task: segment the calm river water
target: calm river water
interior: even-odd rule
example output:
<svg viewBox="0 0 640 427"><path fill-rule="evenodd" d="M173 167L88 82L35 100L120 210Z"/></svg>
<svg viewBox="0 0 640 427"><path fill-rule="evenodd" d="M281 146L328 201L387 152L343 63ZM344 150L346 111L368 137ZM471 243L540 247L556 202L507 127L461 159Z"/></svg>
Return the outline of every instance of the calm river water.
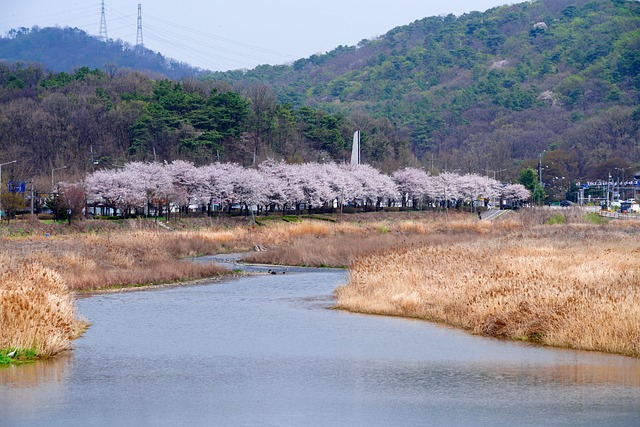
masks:
<svg viewBox="0 0 640 427"><path fill-rule="evenodd" d="M345 426L502 425L506 426L551 425L640 426L640 360L594 353L549 349L479 337L428 322L351 314L330 309L332 289L347 279L344 271L312 270L241 278L214 284L92 296L78 300L79 312L93 325L76 343L72 355L52 362L0 369L0 426Z"/></svg>

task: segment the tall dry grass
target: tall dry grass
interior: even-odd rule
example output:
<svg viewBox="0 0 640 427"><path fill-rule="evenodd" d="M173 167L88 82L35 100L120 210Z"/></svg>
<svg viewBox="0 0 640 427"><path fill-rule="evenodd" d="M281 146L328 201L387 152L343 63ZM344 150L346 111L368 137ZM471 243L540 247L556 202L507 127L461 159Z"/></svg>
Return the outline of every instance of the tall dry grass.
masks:
<svg viewBox="0 0 640 427"><path fill-rule="evenodd" d="M336 222L307 220L295 223L275 222L265 226L252 226L248 223L201 226L196 229L169 231L163 228L150 228L150 224L134 220L128 223L131 227L117 230L110 228L98 233L72 233L29 236L23 239L3 239L0 243L0 251L13 255L13 259L39 263L57 272L72 290L92 290L104 288L190 280L218 275L222 272L215 265L189 262L188 257L220 253L248 251L257 246L270 248L268 253L256 253L252 261L302 265L346 266L359 254L394 246L410 238L415 242L435 229L445 232L459 233L457 222L453 221L444 226L432 216L423 216L417 221L415 215L402 215L406 220L395 221L393 217L352 217L357 220ZM476 221L465 227L489 227Z"/></svg>
<svg viewBox="0 0 640 427"><path fill-rule="evenodd" d="M248 222L233 225L215 222L195 229L154 229L145 223L133 222L129 230L108 228L98 233L75 233L0 240L0 275L23 292L40 292L37 280L28 279L21 285L19 272L24 264L39 266L73 290L93 290L102 288L183 281L218 275L222 273L215 265L189 262L189 256L248 251L257 246L266 247L268 251L254 253L250 261L294 265L337 266L353 265L350 283L336 291L340 307L356 311L418 317L443 321L480 333L533 340L552 345L605 349L604 341L624 343L607 351L638 355L638 268L636 264L640 226L620 222L604 227L582 223L569 226L546 226L519 216L507 216L496 223L478 221L469 215L434 215L413 213L409 215L354 216L337 222L307 220L296 223L275 222L265 226L250 226ZM68 335L68 322L51 322L60 326L61 332L51 332L54 341ZM25 316L37 318L34 309L24 302L20 306ZM12 338L12 342L31 343L36 333L24 332L25 339ZM69 345L65 344L41 349L51 355ZM50 301L27 293L26 299ZM67 309L57 304L47 312ZM4 334L6 318L2 316L0 327ZM15 294L3 291L3 297ZM617 326L604 328L600 324Z"/></svg>
<svg viewBox="0 0 640 427"><path fill-rule="evenodd" d="M76 234L20 239L3 240L0 261L0 349L15 348L33 349L40 356L52 356L70 348L72 339L82 330L84 322L76 318L73 290L89 290L147 284L175 282L221 275L225 271L213 264L195 263L181 258L218 252L227 244L242 234L213 230L203 233L183 231L173 233L148 230L133 229L101 234Z"/></svg>
<svg viewBox="0 0 640 427"><path fill-rule="evenodd" d="M623 227L608 229L584 226L509 229L506 233L466 235L463 239L436 242L418 247L401 247L363 256L351 266L349 283L336 290L337 307L359 312L414 317L447 323L479 334L534 341L547 345L618 353L638 357L640 353L640 241L637 233Z"/></svg>
<svg viewBox="0 0 640 427"><path fill-rule="evenodd" d="M5 271L0 277L0 348L10 348L33 349L40 356L52 356L70 348L70 343L83 329L84 323L76 318L74 297L57 273L38 264L28 263L22 265L20 269Z"/></svg>
<svg viewBox="0 0 640 427"><path fill-rule="evenodd" d="M294 265L340 267L347 267L362 255L399 246L416 245L437 240L447 240L471 233L475 235L488 233L492 228L491 223L478 221L470 216L454 216L454 220L444 221L441 216L427 215L420 219L411 218L395 220L391 219L356 222L343 222L331 223L316 221L308 221L298 224L283 224L268 228L257 239L270 249L265 252L250 253L243 258L249 262Z"/></svg>
<svg viewBox="0 0 640 427"><path fill-rule="evenodd" d="M188 262L185 258L225 251L224 244L230 240L228 234L215 231L209 233L188 231L173 232L142 230L124 230L102 234L82 234L33 239L21 242L22 246L15 242L14 255L28 261L37 262L59 273L71 290L93 290L113 287L182 281L214 276L221 274L223 270L212 264Z"/></svg>

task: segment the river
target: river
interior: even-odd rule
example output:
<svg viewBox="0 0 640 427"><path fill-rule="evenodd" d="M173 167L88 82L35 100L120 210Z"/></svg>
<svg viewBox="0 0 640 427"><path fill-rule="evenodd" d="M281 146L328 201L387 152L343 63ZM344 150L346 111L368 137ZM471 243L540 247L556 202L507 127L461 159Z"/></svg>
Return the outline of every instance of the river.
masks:
<svg viewBox="0 0 640 427"><path fill-rule="evenodd" d="M76 343L72 354L52 361L0 369L0 426L396 426L441 425L463 426L592 425L640 426L640 360L607 354L543 348L521 343L484 338L436 324L413 320L352 314L331 309L333 288L346 281L346 272L335 270L276 269L278 273L243 277L224 282L90 296L78 300L78 310L92 325Z"/></svg>

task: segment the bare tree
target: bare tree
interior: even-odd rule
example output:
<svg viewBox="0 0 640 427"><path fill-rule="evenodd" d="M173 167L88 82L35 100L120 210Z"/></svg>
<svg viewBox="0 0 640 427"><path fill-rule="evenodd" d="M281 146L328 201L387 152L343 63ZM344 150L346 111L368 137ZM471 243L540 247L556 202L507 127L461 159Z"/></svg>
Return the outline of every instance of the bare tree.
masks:
<svg viewBox="0 0 640 427"><path fill-rule="evenodd" d="M252 86L246 91L246 95L250 103L250 121L251 137L253 141L254 157L254 163L257 163L261 152L261 147L265 142L264 140L272 126L273 116L277 106L276 98L271 88L266 85L262 84Z"/></svg>
<svg viewBox="0 0 640 427"><path fill-rule="evenodd" d="M77 217L81 215L86 205L86 193L83 187L79 184L63 184L61 189L60 196L62 204L68 209L68 216L69 224L71 224L72 218Z"/></svg>

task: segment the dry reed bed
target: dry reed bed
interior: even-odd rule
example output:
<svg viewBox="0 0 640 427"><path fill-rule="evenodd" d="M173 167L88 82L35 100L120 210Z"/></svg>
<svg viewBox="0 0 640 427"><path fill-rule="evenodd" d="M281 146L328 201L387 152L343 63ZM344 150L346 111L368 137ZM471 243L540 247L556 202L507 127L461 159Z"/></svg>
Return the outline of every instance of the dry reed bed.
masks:
<svg viewBox="0 0 640 427"><path fill-rule="evenodd" d="M179 273L184 272L185 278L197 278L198 274L189 271L202 269L201 276L209 276L218 272L210 266L179 261L194 256L230 252L246 252L257 246L273 249L266 253L255 253L254 262L267 255L269 263L344 266L349 264L357 246L359 253L396 245L406 239L408 235L425 235L438 230L456 232L457 228L468 230L474 227L487 231L490 227L489 223L479 224L475 221L453 222L445 225L431 218L422 221L396 221L334 222L310 220L293 223L277 222L262 226L209 227L192 230L168 232L164 230L132 230L99 234L80 234L39 240L24 256L28 259L43 263L59 272L73 289L93 289L97 287L120 286L135 283L145 283L162 281L161 277L166 276L165 282L180 280ZM272 258L283 253L290 254L279 260Z"/></svg>
<svg viewBox="0 0 640 427"><path fill-rule="evenodd" d="M552 282L555 269L566 274L577 268L573 261L564 266L559 262L563 241L593 242L585 253L601 255L595 242L603 242L603 236L613 233L621 241L608 240L610 258L592 265L584 261L581 271L592 272L591 281L580 282L582 293L599 294L602 298L627 299L637 305L638 267L629 258L626 266L609 264L639 231L637 226L619 225L605 229L583 225L568 227L534 227L517 219L502 221L497 224L471 219L466 215L433 215L401 215L381 218L338 222L306 221L290 224L281 222L262 227L214 225L194 230L169 231L133 225L129 230L69 234L21 239L3 239L0 243L3 255L0 260L3 305L0 327L0 348L23 346L41 342L40 335L51 335L52 344L37 344L40 354L54 354L69 346L67 339L80 323L70 314L73 310L60 302L70 295L59 289L81 290L189 280L221 274L216 266L189 262L181 259L199 255L246 251L258 245L268 247L270 251L255 253L254 261L290 264L345 266L355 261L351 285L337 291L342 307L360 311L439 319L484 333L506 336L514 324L525 325L514 336L548 340L555 335L557 344L588 348L571 337L561 342L558 325L581 313L574 305L540 300L535 293L540 283ZM447 307L440 318L425 308L435 307L433 290L419 284L436 283L435 289L460 282L468 285L466 298L469 306L486 307L480 328L445 318L449 311L472 314L464 305L456 306L446 299L440 304ZM603 287L619 268L626 268L623 278L631 289ZM629 326L623 331L637 331L631 342L640 342L637 336L638 313L631 310L627 315ZM576 291L561 286L564 282L557 278L555 292L569 302ZM65 320L40 321L37 312ZM550 270L546 253L556 253L554 267ZM506 299L511 293L520 296L515 306ZM32 329L19 332L18 324L30 324ZM53 285L40 284L40 276L48 278ZM26 265L34 273L21 277ZM21 313L10 312L8 307L20 307ZM48 329L46 325L59 325L58 332ZM612 350L636 355L636 350ZM589 299L589 308L601 310ZM29 305L24 301L37 301L38 307ZM489 286L484 290L478 287L479 282ZM374 254L354 261L359 255ZM387 255L394 259L393 265L386 259ZM628 306L618 306L618 314ZM426 258L433 261L421 267ZM506 280L505 274L518 278ZM563 237L558 238L558 230L562 230ZM447 261L433 264L436 259ZM525 239L526 244L514 242Z"/></svg>
<svg viewBox="0 0 640 427"><path fill-rule="evenodd" d="M5 250L0 258L0 349L33 349L39 357L53 356L71 347L71 340L83 330L85 323L76 318L73 290L88 290L146 284L174 282L210 277L222 274L223 270L214 265L182 261L177 258L219 251L230 238L228 232L211 231L207 233L179 232L174 233L135 230L99 235L88 234L7 241L2 242Z"/></svg>
<svg viewBox="0 0 640 427"><path fill-rule="evenodd" d="M199 255L225 252L224 244L230 240L228 231L203 233L188 231L179 231L175 232L130 230L104 234L84 234L34 239L22 243L23 250L16 251L21 259L42 264L58 272L69 287L73 290L93 290L105 288L189 280L218 275L223 271L215 265L189 262L182 259Z"/></svg>
<svg viewBox="0 0 640 427"><path fill-rule="evenodd" d="M396 220L390 219L375 221L353 222L338 222L306 221L294 224L274 224L255 234L256 241L268 247L269 251L252 253L244 257L246 262L292 265L347 267L361 255L403 245L417 245L433 239L447 239L456 235L470 233L483 235L493 229L489 222L482 223L468 216L455 216L456 220L445 222L440 215L425 215L420 219Z"/></svg>
<svg viewBox="0 0 640 427"><path fill-rule="evenodd" d="M74 297L57 273L40 265L27 263L19 269L7 270L0 276L0 342L0 348L25 349L33 349L39 355L52 356L70 348L70 341L82 332L85 323L76 318Z"/></svg>
<svg viewBox="0 0 640 427"><path fill-rule="evenodd" d="M588 226L546 227L523 229L496 230L495 234L469 235L448 242L441 239L419 247L395 248L361 257L351 266L349 283L335 290L339 308L358 312L413 317L444 322L479 334L534 341L545 345L611 352L640 357L640 243L636 226L619 225L609 228Z"/></svg>

